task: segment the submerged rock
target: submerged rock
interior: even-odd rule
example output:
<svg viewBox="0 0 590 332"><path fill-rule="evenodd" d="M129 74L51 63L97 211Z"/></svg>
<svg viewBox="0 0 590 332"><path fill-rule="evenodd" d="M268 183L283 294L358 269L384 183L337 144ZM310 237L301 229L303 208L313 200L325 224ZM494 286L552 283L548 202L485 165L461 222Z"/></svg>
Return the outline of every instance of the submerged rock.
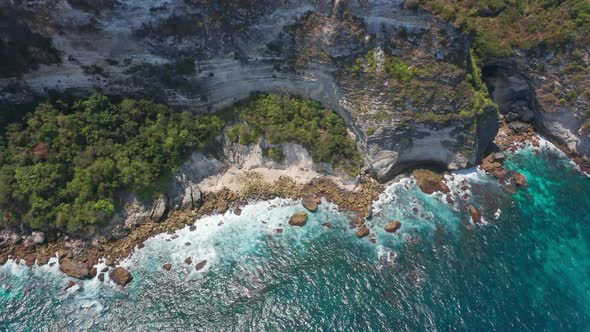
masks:
<svg viewBox="0 0 590 332"><path fill-rule="evenodd" d="M394 233L395 232L399 229L401 228L401 222L397 221L392 221L385 226L385 230L390 233Z"/></svg>
<svg viewBox="0 0 590 332"><path fill-rule="evenodd" d="M308 214L305 212L298 212L294 214L291 217L289 221L289 225L293 226L297 226L300 227L305 225L307 221L308 217Z"/></svg>
<svg viewBox="0 0 590 332"><path fill-rule="evenodd" d="M187 257L184 262L186 263L184 264L191 265L192 265L192 257Z"/></svg>
<svg viewBox="0 0 590 332"><path fill-rule="evenodd" d="M362 238L368 236L370 233L370 231L368 227L364 225L359 228L359 229L356 233L357 237Z"/></svg>
<svg viewBox="0 0 590 332"><path fill-rule="evenodd" d="M133 277L131 273L125 269L120 267L118 267L113 269L110 273L110 278L114 283L123 287L124 287L133 280Z"/></svg>
<svg viewBox="0 0 590 332"><path fill-rule="evenodd" d="M170 271L172 267L172 264L168 263L167 263L163 265L162 268L167 271Z"/></svg>
<svg viewBox="0 0 590 332"><path fill-rule="evenodd" d="M322 226L328 229L331 229L333 227L332 223L328 222L324 223L323 222Z"/></svg>
<svg viewBox="0 0 590 332"><path fill-rule="evenodd" d="M80 262L68 259L69 258L65 258L60 261L60 270L67 275L74 278L81 279L87 279L91 277L91 272L85 263Z"/></svg>
<svg viewBox="0 0 590 332"><path fill-rule="evenodd" d="M105 278L105 274L104 273L100 273L97 278L99 278L97 279L101 282L104 282Z"/></svg>
<svg viewBox="0 0 590 332"><path fill-rule="evenodd" d="M64 291L66 291L71 288L77 285L77 283L71 280L69 280L65 288L64 287Z"/></svg>
<svg viewBox="0 0 590 332"><path fill-rule="evenodd" d="M195 270L199 271L203 269L206 265L207 264L207 260L204 260L200 262L195 265Z"/></svg>

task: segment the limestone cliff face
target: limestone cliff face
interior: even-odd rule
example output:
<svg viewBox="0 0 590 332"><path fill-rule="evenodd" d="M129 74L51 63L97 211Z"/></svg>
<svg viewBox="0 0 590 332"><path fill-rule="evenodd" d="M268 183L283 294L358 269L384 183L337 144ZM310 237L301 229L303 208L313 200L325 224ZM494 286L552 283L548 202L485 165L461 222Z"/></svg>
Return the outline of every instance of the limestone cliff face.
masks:
<svg viewBox="0 0 590 332"><path fill-rule="evenodd" d="M155 97L175 106L201 112L212 112L225 108L255 92L284 92L314 99L342 115L355 136L370 168L379 179L384 180L408 167L426 164L454 169L464 167L477 161L497 132L498 122L493 109L482 107L470 82L469 38L426 12L405 9L403 0L142 0L48 0L26 1L15 0L1 5L5 15L18 13L19 22L38 35L50 38L60 59L47 64L39 63L30 71L0 78L0 104L10 105L54 91L82 94L97 90L114 95Z"/></svg>
<svg viewBox="0 0 590 332"><path fill-rule="evenodd" d="M510 125L523 123L534 125L543 133L588 161L590 161L590 50L582 48L561 53L549 52L543 56L525 55L502 59L490 59L484 68L485 76L493 98L500 106L499 110Z"/></svg>

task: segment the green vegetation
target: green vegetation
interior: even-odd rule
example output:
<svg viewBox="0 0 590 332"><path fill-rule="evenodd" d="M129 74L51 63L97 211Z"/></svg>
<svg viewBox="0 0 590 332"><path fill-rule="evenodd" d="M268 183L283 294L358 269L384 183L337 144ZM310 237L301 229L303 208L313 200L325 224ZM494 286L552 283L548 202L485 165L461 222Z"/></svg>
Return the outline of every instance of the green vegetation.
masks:
<svg viewBox="0 0 590 332"><path fill-rule="evenodd" d="M462 1L447 0L410 0L407 7L416 8L420 5L437 14L443 19L463 28L466 32L477 32L475 47L479 56L508 56L513 54L515 48L523 49L542 48L560 48L571 43L581 46L590 44L590 3L586 0L469 0Z"/></svg>
<svg viewBox="0 0 590 332"><path fill-rule="evenodd" d="M295 142L301 144L307 148L316 162L327 162L355 177L358 173L358 166L362 158L356 148L356 144L349 136L343 119L332 111L322 108L318 102L273 94L263 94L236 106L235 111L242 122L231 127L228 132L231 140L243 144L255 143L261 135L271 144L279 144L287 142ZM272 159L280 161L284 158L279 148L271 148L266 152Z"/></svg>
<svg viewBox="0 0 590 332"><path fill-rule="evenodd" d="M101 224L110 220L121 202L118 198L122 192L129 190L142 195L150 195L161 189L162 181L180 166L189 152L195 149L206 149L225 125L217 116L194 115L188 112L172 112L168 107L145 100L124 100L116 105L103 95L95 94L87 99L78 101L71 105L58 102L54 104L41 104L27 118L25 123L9 125L4 136L0 138L0 225L19 225L21 221L35 229L47 230L60 229L76 231L93 224Z"/></svg>

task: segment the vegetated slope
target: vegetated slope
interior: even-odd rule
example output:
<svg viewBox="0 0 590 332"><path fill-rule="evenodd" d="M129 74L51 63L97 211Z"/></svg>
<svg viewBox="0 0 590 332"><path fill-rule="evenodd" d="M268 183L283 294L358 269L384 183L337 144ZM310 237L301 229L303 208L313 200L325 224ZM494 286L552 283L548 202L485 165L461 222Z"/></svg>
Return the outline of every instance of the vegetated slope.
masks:
<svg viewBox="0 0 590 332"><path fill-rule="evenodd" d="M321 107L320 103L310 100L304 100L292 97L275 94L263 94L237 105L234 110L243 123L232 126L229 131L231 141L247 144L257 142L260 135L273 145L289 142L299 143L306 147L310 152L314 161L332 163L335 167L343 170L353 176L357 175L362 158L356 148L356 143L349 137L344 120L334 112ZM268 155L276 161L281 161L284 157L278 145L267 149Z"/></svg>
<svg viewBox="0 0 590 332"><path fill-rule="evenodd" d="M199 115L189 112L179 112L152 101L126 99L116 103L99 93L69 105L60 101L40 104L24 123L10 124L0 139L0 226L8 227L25 225L33 229L49 231L59 229L71 232L82 231L89 225L105 225L122 206L126 192L131 192L147 198L165 191L171 175L184 163L192 151L210 149L229 119L239 118L241 122L230 127L229 135L232 140L244 144L257 143L260 136L274 145L266 151L271 158L281 162L283 156L279 143L296 142L308 147L315 161L331 163L352 175L357 175L361 157L353 139L349 137L344 121L332 111L322 108L317 102L273 94L256 96L219 115Z"/></svg>

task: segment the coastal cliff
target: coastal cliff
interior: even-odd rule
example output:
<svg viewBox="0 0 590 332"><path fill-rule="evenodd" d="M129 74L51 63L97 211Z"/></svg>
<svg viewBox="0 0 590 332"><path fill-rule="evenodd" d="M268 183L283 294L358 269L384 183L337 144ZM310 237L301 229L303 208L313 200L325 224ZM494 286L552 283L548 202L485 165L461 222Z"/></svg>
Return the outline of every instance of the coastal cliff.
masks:
<svg viewBox="0 0 590 332"><path fill-rule="evenodd" d="M3 15L12 15L33 34L52 44L51 54L59 54L58 58L32 58L30 69L5 74L0 78L1 104L13 106L24 103L33 97L57 94L84 95L97 90L110 95L129 96L150 96L176 107L201 112L214 112L228 107L255 92L284 92L316 100L341 115L354 135L370 169L379 180L384 181L407 168L422 164L445 169L456 169L475 164L493 139L498 127L495 108L485 103L477 85L469 77L474 76L469 50L471 45L470 37L425 11L407 9L402 1L166 1L62 1L13 2L2 7ZM5 39L15 37L14 31L5 31ZM4 112L15 112L15 107L4 107Z"/></svg>

